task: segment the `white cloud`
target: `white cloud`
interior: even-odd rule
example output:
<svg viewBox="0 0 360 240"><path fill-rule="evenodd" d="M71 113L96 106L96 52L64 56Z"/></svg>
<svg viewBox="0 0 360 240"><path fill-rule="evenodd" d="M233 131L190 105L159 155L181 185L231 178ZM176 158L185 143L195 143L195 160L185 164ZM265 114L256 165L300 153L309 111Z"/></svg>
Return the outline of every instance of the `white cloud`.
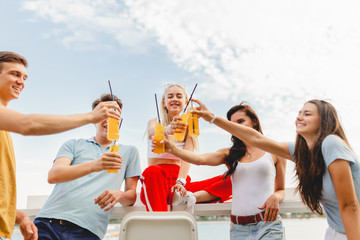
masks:
<svg viewBox="0 0 360 240"><path fill-rule="evenodd" d="M358 24L360 17L357 13L360 4L356 1L290 1L283 0L267 1L232 1L202 0L198 1L184 0L165 1L161 0L131 0L117 1L69 0L63 1L33 0L24 2L24 9L33 11L37 17L63 25L64 29L54 31L52 34L62 35L62 42L67 46L78 44L90 47L112 48L106 41L100 41L99 37L102 33L115 39L122 46L130 46L136 49L146 48L156 36L157 42L166 48L171 58L178 66L202 79L197 95L200 98L238 101L246 100L252 103L263 116L262 121L269 125L275 132L291 125L298 110L306 100L313 98L331 99L334 104L340 111L340 115L350 116L354 112L360 99L355 83L360 77L360 69L356 60L360 53L360 31ZM344 118L350 128L357 128L357 122Z"/></svg>
<svg viewBox="0 0 360 240"><path fill-rule="evenodd" d="M313 98L326 98L331 100L341 115L351 143L355 150L360 149L360 141L358 137L360 130L358 105L360 98L356 82L360 79L360 70L357 59L360 54L359 1L315 0L272 0L237 1L233 0L173 0L169 1L159 0L61 0L25 0L22 9L33 12L33 21L48 21L57 24L43 37L59 39L66 47L74 49L112 49L119 46L142 52L153 45L155 40L167 49L170 57L180 68L193 73L200 80L196 97L206 102L212 99L220 100L219 106L226 101L239 102L244 99L258 111L265 135L283 141L290 141L294 139L294 120L298 110L306 100ZM204 123L201 127L201 152L208 152L229 145L229 136L217 128L208 127ZM224 113L226 109L214 109L214 112ZM119 45L114 47L114 39Z"/></svg>
<svg viewBox="0 0 360 240"><path fill-rule="evenodd" d="M132 51L141 52L147 50L146 46L151 45L152 41L147 31L135 24L128 14L127 8L123 3L113 0L83 0L79 1L71 0L58 1L54 0L34 0L30 1L24 1L23 10L34 11L34 17L31 21L47 20L57 24L57 29L49 32L44 36L48 37L61 35L61 42L67 47L75 49L82 49L86 50L95 49L109 49L113 48L112 43L114 39L123 47L130 47Z"/></svg>
<svg viewBox="0 0 360 240"><path fill-rule="evenodd" d="M174 62L188 71L207 76L212 80L199 85L202 96L225 100L230 99L239 101L245 99L254 103L265 116L264 121L272 123L274 128L280 130L285 124L281 121L293 121L297 112L304 102L312 98L331 99L341 113L346 110L354 112L360 99L355 83L360 77L360 69L356 60L360 53L360 31L358 27L360 17L356 12L360 5L357 1L288 1L284 0L270 1L221 1L213 0L199 1L181 0L175 1L147 0L126 0L131 15L139 23L156 35L160 43L166 47ZM357 123L353 122L351 127L356 127Z"/></svg>

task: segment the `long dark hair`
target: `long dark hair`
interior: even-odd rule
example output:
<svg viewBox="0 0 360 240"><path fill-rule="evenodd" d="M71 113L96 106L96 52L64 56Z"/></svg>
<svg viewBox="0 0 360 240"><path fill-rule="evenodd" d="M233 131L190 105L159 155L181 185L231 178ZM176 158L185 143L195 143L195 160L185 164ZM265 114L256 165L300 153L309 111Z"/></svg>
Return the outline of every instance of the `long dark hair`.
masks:
<svg viewBox="0 0 360 240"><path fill-rule="evenodd" d="M229 154L225 159L225 163L228 167L228 171L225 174L224 179L225 179L233 174L238 164L238 161L245 155L247 151L246 146L243 142L243 141L239 139L232 135L231 139L233 143L233 144L229 150ZM244 103L240 103L240 104L233 107L227 112L227 119L230 121L233 114L238 111L242 111L243 112L252 120L253 128L262 134L262 131L259 119L257 115L253 109L248 105Z"/></svg>
<svg viewBox="0 0 360 240"><path fill-rule="evenodd" d="M331 134L338 136L350 147L350 146L341 125L335 108L328 102L321 100L311 100L306 103L316 104L320 118L319 136L312 149L309 149L305 140L301 135L297 134L294 153L295 165L296 174L299 180L298 185L296 189L300 194L303 201L310 209L313 213L323 214L323 210L320 204L320 200L322 195L323 183L323 178L326 168L321 149L322 143L327 136Z"/></svg>

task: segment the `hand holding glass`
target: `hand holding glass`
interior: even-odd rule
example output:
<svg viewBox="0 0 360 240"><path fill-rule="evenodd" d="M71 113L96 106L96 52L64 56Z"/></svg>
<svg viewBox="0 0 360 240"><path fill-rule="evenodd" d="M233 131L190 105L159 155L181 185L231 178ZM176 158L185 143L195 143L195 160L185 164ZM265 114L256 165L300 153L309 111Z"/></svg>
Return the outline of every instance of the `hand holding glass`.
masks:
<svg viewBox="0 0 360 240"><path fill-rule="evenodd" d="M174 133L174 139L178 140L179 141L184 141L185 137L186 129L185 130L179 129L178 128L175 130L179 130L183 132L179 133ZM187 112L185 113L180 116L181 120L179 120L179 122L184 123L186 126L188 123L188 121L190 114L191 113Z"/></svg>

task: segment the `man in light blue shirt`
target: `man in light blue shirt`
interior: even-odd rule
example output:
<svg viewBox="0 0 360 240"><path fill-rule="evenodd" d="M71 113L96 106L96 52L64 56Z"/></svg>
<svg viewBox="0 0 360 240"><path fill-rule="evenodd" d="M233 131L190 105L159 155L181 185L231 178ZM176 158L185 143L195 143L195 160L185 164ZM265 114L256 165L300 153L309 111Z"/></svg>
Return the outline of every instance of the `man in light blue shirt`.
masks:
<svg viewBox="0 0 360 240"><path fill-rule="evenodd" d="M48 179L49 183L56 183L54 190L37 216L34 222L38 229L39 239L102 239L106 232L110 210L118 202L124 206L128 206L134 204L136 199L136 188L139 177L141 173L138 150L133 146L119 144L120 149L118 153L109 152L112 141L107 139L107 130L108 124L106 119L96 124L96 133L95 137L88 139L73 139L66 142L62 145L57 155L53 165L49 172ZM102 96L93 103L93 109L101 102L108 101L112 101L112 97L108 94ZM121 110L122 106L121 100L114 96L114 100L118 103ZM117 173L108 173L106 169L118 169ZM124 192L120 190L121 184L125 179L125 185Z"/></svg>

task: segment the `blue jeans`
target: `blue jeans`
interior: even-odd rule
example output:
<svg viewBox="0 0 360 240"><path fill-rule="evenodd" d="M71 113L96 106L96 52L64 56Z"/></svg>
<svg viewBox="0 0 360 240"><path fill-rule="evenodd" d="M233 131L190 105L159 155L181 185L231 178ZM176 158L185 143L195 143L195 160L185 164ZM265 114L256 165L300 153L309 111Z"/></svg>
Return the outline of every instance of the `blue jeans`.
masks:
<svg viewBox="0 0 360 240"><path fill-rule="evenodd" d="M35 218L34 223L38 229L38 239L43 240L75 240L79 239L90 240L101 240L98 236L86 229L72 223L67 222L67 223L63 225L59 223L57 219L41 218Z"/></svg>
<svg viewBox="0 0 360 240"><path fill-rule="evenodd" d="M280 217L278 217L277 221L269 222L265 223L264 221L261 221L256 224L252 225L245 225L230 223L230 239L233 240L284 240L285 238L284 229Z"/></svg>

